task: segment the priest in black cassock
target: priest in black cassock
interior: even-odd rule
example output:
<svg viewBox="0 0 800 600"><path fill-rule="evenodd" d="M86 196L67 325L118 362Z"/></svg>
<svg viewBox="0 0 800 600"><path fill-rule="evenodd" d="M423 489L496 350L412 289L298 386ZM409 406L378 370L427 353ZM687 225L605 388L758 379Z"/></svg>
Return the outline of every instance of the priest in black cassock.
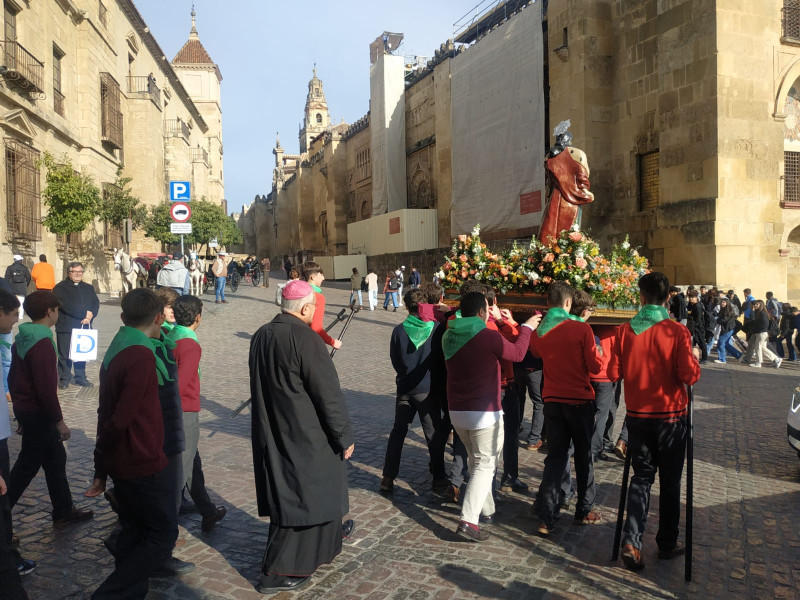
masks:
<svg viewBox="0 0 800 600"><path fill-rule="evenodd" d="M252 446L259 516L270 517L269 537L262 565L262 580L258 590L263 593L276 593L281 590L296 590L305 584L320 565L330 563L341 551L343 537L349 537L355 526L352 520L342 523L342 517L349 512L346 464L354 449L353 437L346 403L335 368L322 340L310 327L316 306L314 292L308 283L296 279L283 288L282 312L255 333L251 342L249 359L252 405Z"/></svg>

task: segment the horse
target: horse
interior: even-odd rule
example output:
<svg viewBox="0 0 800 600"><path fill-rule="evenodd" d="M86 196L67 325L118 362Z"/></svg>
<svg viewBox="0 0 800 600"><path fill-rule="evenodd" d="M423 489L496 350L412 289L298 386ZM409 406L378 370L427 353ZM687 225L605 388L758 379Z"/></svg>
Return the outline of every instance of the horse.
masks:
<svg viewBox="0 0 800 600"><path fill-rule="evenodd" d="M123 296L137 287L139 278L146 279L147 275L146 271L126 253L121 249L114 249L114 260L115 270L119 270L122 278L122 294Z"/></svg>
<svg viewBox="0 0 800 600"><path fill-rule="evenodd" d="M203 260L199 258L188 258L186 266L189 270L190 280L190 294L198 297L202 295L203 291L203 280L205 269L205 264Z"/></svg>

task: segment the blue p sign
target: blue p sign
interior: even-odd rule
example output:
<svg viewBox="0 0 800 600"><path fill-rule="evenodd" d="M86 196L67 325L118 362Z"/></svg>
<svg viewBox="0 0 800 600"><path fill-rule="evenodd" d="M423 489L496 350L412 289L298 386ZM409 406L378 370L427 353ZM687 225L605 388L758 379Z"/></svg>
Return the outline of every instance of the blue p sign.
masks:
<svg viewBox="0 0 800 600"><path fill-rule="evenodd" d="M89 335L78 335L77 338L78 338L76 350L79 353L83 354L92 352L94 350L96 343L94 337Z"/></svg>
<svg viewBox="0 0 800 600"><path fill-rule="evenodd" d="M190 201L191 196L190 187L190 182L186 181L170 181L170 199L172 202L179 201Z"/></svg>

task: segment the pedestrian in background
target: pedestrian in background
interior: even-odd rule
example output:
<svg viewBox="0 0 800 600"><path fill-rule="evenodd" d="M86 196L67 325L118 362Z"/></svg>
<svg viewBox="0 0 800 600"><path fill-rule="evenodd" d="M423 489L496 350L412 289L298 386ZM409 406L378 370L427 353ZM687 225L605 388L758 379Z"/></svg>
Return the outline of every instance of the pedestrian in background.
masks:
<svg viewBox="0 0 800 600"><path fill-rule="evenodd" d="M727 297L723 296L720 300L720 309L716 320L720 328L720 332L717 344L718 357L714 363L725 364L727 361L727 354L731 354L736 359L741 358L741 354L733 345L731 340L735 333L736 323L736 316L734 312L732 304Z"/></svg>
<svg viewBox="0 0 800 600"><path fill-rule="evenodd" d="M782 312L779 323L780 335L776 342L777 355L781 358L784 358L783 342L786 342L789 360L793 362L797 359L793 343L794 331L793 321L794 319L791 305L787 303L782 303Z"/></svg>
<svg viewBox="0 0 800 600"><path fill-rule="evenodd" d="M378 288L377 275L373 269L368 269L368 273L366 277L369 305L371 311L374 311L377 306L377 294Z"/></svg>
<svg viewBox="0 0 800 600"><path fill-rule="evenodd" d="M262 287L269 288L270 284L270 279L271 263L269 257L264 257L261 262L262 275L263 275Z"/></svg>
<svg viewBox="0 0 800 600"><path fill-rule="evenodd" d="M749 335L747 352L738 360L747 364L751 359L755 360L749 366L759 369L764 358L773 362L776 368L780 367L782 359L773 353L767 346L770 317L762 300L755 300L750 303L751 311L751 318L746 325L746 330Z"/></svg>
<svg viewBox="0 0 800 600"><path fill-rule="evenodd" d="M398 287L397 294L398 302L399 306L403 306L403 294L405 278L405 266L401 266L398 270L395 271L395 275L399 284L399 289Z"/></svg>
<svg viewBox="0 0 800 600"><path fill-rule="evenodd" d="M55 275L53 266L47 262L47 258L45 254L40 254L39 259L40 263L35 264L31 272L31 277L37 290L42 291L52 291L55 286Z"/></svg>
<svg viewBox="0 0 800 600"><path fill-rule="evenodd" d="M325 306L325 298L322 292L321 286L325 279L324 274L318 263L311 261L306 261L302 266L302 275L306 282L310 284L315 294L316 307L311 327L322 339L325 343L335 349L342 347L342 341L338 339L334 339L325 331L323 321Z"/></svg>
<svg viewBox="0 0 800 600"><path fill-rule="evenodd" d="M71 262L68 266L68 278L54 286L53 292L58 298L61 304L55 329L58 352L59 389L67 389L71 382L83 387L89 387L93 385L86 377L86 362L74 362L69 358L72 333L73 329L79 329L85 326L92 327L92 323L99 311L99 300L93 286L83 282L84 268L81 262ZM74 368L74 380L71 376Z"/></svg>
<svg viewBox="0 0 800 600"><path fill-rule="evenodd" d="M16 254L13 257L13 263L6 268L5 277L10 284L15 294L18 298L22 305L27 294L27 290L31 280L31 274L27 266L24 264L22 255ZM24 316L24 309L21 316Z"/></svg>
<svg viewBox="0 0 800 600"><path fill-rule="evenodd" d="M421 282L420 275L415 267L411 267L411 272L409 276L409 286L411 289L415 289L419 287Z"/></svg>
<svg viewBox="0 0 800 600"><path fill-rule="evenodd" d="M358 271L357 267L353 267L352 271L351 282L351 293L349 303L351 309L354 305L356 294L359 302L359 306L363 306L362 294L361 287L362 278Z"/></svg>
<svg viewBox="0 0 800 600"><path fill-rule="evenodd" d="M383 291L385 295L385 298L383 306L384 310L388 310L388 305L391 300L395 313L398 307L398 300L397 298L399 289L402 287L397 278L396 272L389 271L387 275Z"/></svg>
<svg viewBox="0 0 800 600"><path fill-rule="evenodd" d="M215 303L227 303L224 292L226 283L227 270L225 263L226 252L219 252L211 267L215 280Z"/></svg>

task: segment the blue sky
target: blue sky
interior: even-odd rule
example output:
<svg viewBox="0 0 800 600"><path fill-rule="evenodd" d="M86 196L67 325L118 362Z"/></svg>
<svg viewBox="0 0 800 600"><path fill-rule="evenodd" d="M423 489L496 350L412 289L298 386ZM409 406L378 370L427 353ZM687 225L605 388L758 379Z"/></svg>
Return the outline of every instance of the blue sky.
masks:
<svg viewBox="0 0 800 600"><path fill-rule="evenodd" d="M331 115L337 123L342 119L350 124L367 113L369 98L369 44L385 30L405 33L404 53L431 56L441 43L453 37L453 24L475 8L480 0L408 0L393 2L356 0L288 2L272 0L196 0L197 26L201 41L223 73L222 98L226 197L230 212L238 211L256 195L269 193L271 185L275 133L279 131L282 145L289 154L298 152L298 128L302 120L308 82L316 61L318 76L322 79ZM170 61L189 37L192 0L133 0Z"/></svg>

